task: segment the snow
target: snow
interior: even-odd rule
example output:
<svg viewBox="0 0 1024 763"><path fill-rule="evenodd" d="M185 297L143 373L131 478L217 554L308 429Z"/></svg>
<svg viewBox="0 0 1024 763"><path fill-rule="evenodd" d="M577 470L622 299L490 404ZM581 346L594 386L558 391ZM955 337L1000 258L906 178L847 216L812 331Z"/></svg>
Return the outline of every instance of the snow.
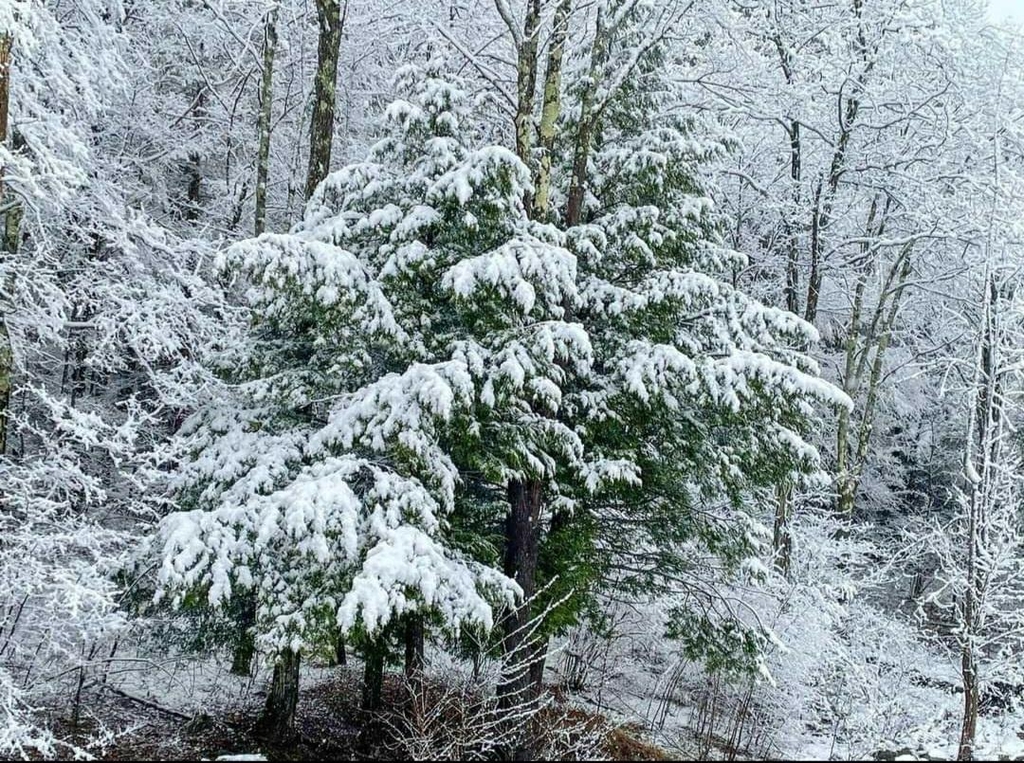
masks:
<svg viewBox="0 0 1024 763"><path fill-rule="evenodd" d="M524 315L532 314L540 296L543 314L559 317L564 313L564 305L574 305L578 300L576 285L576 259L570 252L529 239L509 241L493 252L460 261L445 274L443 284L464 299L473 299L480 288L489 288L513 302Z"/></svg>
<svg viewBox="0 0 1024 763"><path fill-rule="evenodd" d="M541 577L573 589L552 611L574 652L554 672L590 671L582 705L643 726L673 753L716 756L714 737L736 738L735 751L774 758L953 757L959 733L963 650L978 659L983 693L1021 685L1022 576L1018 434L1022 415L1021 197L1019 47L970 0L811 4L782 1L747 14L724 0L693 4L603 1L571 14L554 145L537 141L521 158L511 149L522 26L504 1L476 6L360 3L347 7L332 172L304 199L316 28L309 3L227 0L211 3L26 0L0 3L0 38L12 43L7 140L1 145L3 241L0 276L0 758L94 755L113 735L75 693L122 686L185 710L258 709L245 679L224 679L218 649L240 606L252 610L262 669L284 648L314 659L339 635L392 637L406 615L421 615L435 648L501 640L489 633L524 596L501 562L509 481L540 484ZM978 724L977 756L1024 756L1019 709L987 707ZM267 104L272 120L264 233L254 237L255 118ZM273 13L281 37L268 104L259 93L264 25ZM72 706L98 738L79 749L57 733ZM530 210L543 159L551 159L551 207ZM585 174L579 224L565 222L569 185ZM538 61L547 59L555 3L540 18ZM564 520L570 542L555 548L548 533ZM847 491L855 497L851 517L831 513ZM177 643L202 643L202 657L186 658Z"/></svg>

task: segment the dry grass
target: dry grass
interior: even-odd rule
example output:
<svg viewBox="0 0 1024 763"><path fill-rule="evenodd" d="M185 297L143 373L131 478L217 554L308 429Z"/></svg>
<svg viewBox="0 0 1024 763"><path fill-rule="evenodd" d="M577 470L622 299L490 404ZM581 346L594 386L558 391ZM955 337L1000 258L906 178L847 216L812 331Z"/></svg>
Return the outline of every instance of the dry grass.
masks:
<svg viewBox="0 0 1024 763"><path fill-rule="evenodd" d="M666 751L642 738L642 729L632 724L626 724L612 729L607 736L605 745L611 760L632 761L660 761L674 759Z"/></svg>
<svg viewBox="0 0 1024 763"><path fill-rule="evenodd" d="M108 693L97 693L85 700L89 709L76 730L70 726L66 713L55 709L50 715L53 728L58 734L84 745L105 729L106 742L89 750L96 758L111 760L182 760L215 759L219 754L262 753L270 760L328 759L333 760L386 760L399 758L401 747L393 736L399 727L368 717L359 709L360 689L359 670L339 669L335 679L302 692L298 709L296 734L289 740L274 740L261 735L256 727L258 707L250 707L232 714L202 715L186 720ZM538 754L545 759L573 760L602 759L630 761L657 761L671 759L667 753L643 738L643 728L632 724L616 725L603 715L587 711L554 698L552 703L539 711L532 725L538 736ZM385 684L385 707L401 712L408 703L407 688L400 674L388 673Z"/></svg>

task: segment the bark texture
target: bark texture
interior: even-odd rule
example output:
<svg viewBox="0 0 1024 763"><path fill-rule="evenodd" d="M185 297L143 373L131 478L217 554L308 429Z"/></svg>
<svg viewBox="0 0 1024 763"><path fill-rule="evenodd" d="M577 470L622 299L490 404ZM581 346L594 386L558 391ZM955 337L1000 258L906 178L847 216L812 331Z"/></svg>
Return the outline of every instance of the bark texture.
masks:
<svg viewBox="0 0 1024 763"><path fill-rule="evenodd" d="M500 706L507 711L533 700L534 688L530 678L530 663L534 655L527 631L531 616L531 600L536 591L536 579L539 557L540 523L542 504L542 482L534 480L511 482L508 487L509 512L506 519L504 561L504 573L517 581L523 591L525 600L502 620L503 640L503 652L508 658L507 672L498 688Z"/></svg>
<svg viewBox="0 0 1024 763"><path fill-rule="evenodd" d="M337 75L340 43L344 19L340 0L316 0L319 30L318 45L318 59L314 85L313 114L310 127L310 146L305 198L309 199L319 184L327 175L330 169L335 118Z"/></svg>
<svg viewBox="0 0 1024 763"><path fill-rule="evenodd" d="M364 668L362 698L362 709L367 712L378 712L382 707L382 699L384 668L387 652L387 639L382 635L367 645L364 656Z"/></svg>
<svg viewBox="0 0 1024 763"><path fill-rule="evenodd" d="M7 447L8 414L13 380L13 356L6 324L6 315L0 311L0 455L5 454ZM10 34L0 34L0 144L7 143L10 99L11 59L13 40ZM4 168L0 166L0 208L9 208L4 215L4 222L2 248L5 253L12 254L16 249L18 239L17 222L14 223L14 230L11 236L11 218L20 218L18 206L10 207L14 203L3 184ZM0 301L0 310L4 307ZM7 284L2 287L7 291Z"/></svg>
<svg viewBox="0 0 1024 763"><path fill-rule="evenodd" d="M268 696L261 724L264 728L278 738L290 736L294 731L298 694L300 659L300 653L286 650L280 654L274 668L271 689Z"/></svg>
<svg viewBox="0 0 1024 763"><path fill-rule="evenodd" d="M582 219L593 139L599 112L597 101L597 92L608 57L610 29L606 26L603 9L598 9L595 34L592 44L588 80L581 96L579 126L575 141L572 171L566 207L565 221L567 228L581 223Z"/></svg>
<svg viewBox="0 0 1024 763"><path fill-rule="evenodd" d="M260 88L260 106L257 129L258 136L257 174L256 179L254 229L255 235L259 236L266 229L266 207L269 170L272 107L273 103L273 73L277 42L277 8L268 15L265 23L263 49L263 64Z"/></svg>
<svg viewBox="0 0 1024 763"><path fill-rule="evenodd" d="M550 210L550 202L552 158L561 108L562 65L572 6L572 0L562 0L557 7L553 21L544 80L541 119L539 129L539 140L540 154L537 174L534 210L535 215L542 219L548 215Z"/></svg>

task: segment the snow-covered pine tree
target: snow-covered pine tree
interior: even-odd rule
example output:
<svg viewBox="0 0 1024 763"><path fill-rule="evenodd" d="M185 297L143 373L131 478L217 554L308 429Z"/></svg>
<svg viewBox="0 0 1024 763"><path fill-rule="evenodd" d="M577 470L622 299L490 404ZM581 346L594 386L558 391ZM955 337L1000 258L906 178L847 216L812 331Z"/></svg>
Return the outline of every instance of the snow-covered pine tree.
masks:
<svg viewBox="0 0 1024 763"><path fill-rule="evenodd" d="M289 235L266 234L228 249L223 267L242 274L251 321L248 361L215 402L197 414L183 432L183 445L192 455L178 489L194 509L169 516L161 525L161 587L178 597L220 606L240 591L253 591L259 603L254 628L264 648L281 658L331 640L336 627L374 642L405 615L426 616L452 631L466 624L491 626L493 601L534 593L543 528L556 515L576 533L575 551L560 555L555 531L545 552L582 592L593 583L570 568L601 552L603 573L626 562L613 539L625 526L637 531L641 575L673 558L661 579L679 582L691 569L686 551L700 545L715 555L751 546L753 522L742 512L724 514L709 501L814 465L813 450L798 436L814 399L841 404L842 396L815 377L812 365L786 343L811 339L812 330L790 316L760 306L704 271L727 268L735 257L717 246L707 200L699 194L691 169L708 148L667 125L641 134L603 124L594 160L602 163L600 184L591 186L586 222L564 233L527 216L530 174L514 153L478 142L466 94L433 66L401 69L396 82L402 97L386 109L386 133L367 161L334 172L317 188L302 223ZM484 528L508 527L503 575L470 557L483 537L461 538L452 528L469 516ZM518 697L527 684L522 629L532 610L518 606L505 619L505 649L520 667L502 686L507 697Z"/></svg>
<svg viewBox="0 0 1024 763"><path fill-rule="evenodd" d="M564 218L570 248L577 256L581 302L573 316L586 327L593 349L592 371L584 388L567 391L564 406L591 459L616 466L618 477L606 489L565 494L566 481L548 494L549 532L542 551L544 576L560 575L566 584L551 586L549 596L562 598L569 583L577 593L572 607L579 611L602 585L642 596L665 596L671 613L667 626L693 658L706 658L712 666L737 665L753 668L764 636L731 611L725 596L727 575L744 567L761 569L756 559L767 534L753 499L761 489L797 480L818 469L818 454L804 439L814 418L812 405L849 406L847 396L819 378L817 366L800 351L818 338L813 327L788 312L763 305L734 287L733 277L746 258L722 246L720 224L702 174L702 165L728 149L728 140L673 116L674 95L661 26L672 21L666 5L610 2L600 5L588 77L582 77L564 128L571 136L561 177L568 182Z"/></svg>
<svg viewBox="0 0 1024 763"><path fill-rule="evenodd" d="M453 542L452 518L497 504L509 483L528 474L555 475L559 461L581 462L580 438L556 419L564 376L588 369L591 348L581 327L561 321L567 303L577 300L575 262L556 229L529 222L522 201L530 175L513 153L496 146L476 146L465 92L438 77L436 70L407 67L398 74L399 99L386 110L386 134L367 161L330 174L309 203L306 220L290 235L267 234L227 250L222 264L245 278L245 301L252 314L248 361L215 399L184 427L182 447L192 455L177 489L192 509L169 516L158 531L163 559L159 584L179 600L201 600L218 607L240 591L254 590L258 603L254 628L264 649L287 658L333 637L335 627L374 639L405 615L423 615L452 630L465 625L492 626L492 603L520 593L507 576L476 562Z"/></svg>

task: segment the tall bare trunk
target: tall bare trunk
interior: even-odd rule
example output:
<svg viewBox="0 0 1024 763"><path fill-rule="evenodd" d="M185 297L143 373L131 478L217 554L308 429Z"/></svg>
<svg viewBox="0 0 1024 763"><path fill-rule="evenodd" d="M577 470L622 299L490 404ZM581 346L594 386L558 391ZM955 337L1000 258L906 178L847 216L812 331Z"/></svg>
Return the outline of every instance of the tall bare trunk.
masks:
<svg viewBox="0 0 1024 763"><path fill-rule="evenodd" d="M261 724L268 731L278 737L286 737L293 733L295 726L295 720L298 701L298 686L300 662L300 654L286 648L279 656L274 667L271 690L268 696Z"/></svg>
<svg viewBox="0 0 1024 763"><path fill-rule="evenodd" d="M317 69L314 84L314 106L310 129L310 148L305 197L309 198L329 171L333 139L338 58L343 22L340 0L316 0L319 29ZM280 664L281 669L291 671L286 680L273 682L271 698L277 691L288 692L288 697L282 696L275 700L281 704L297 705L299 686L299 665L297 661ZM269 111L271 100L268 93L263 102L263 108ZM264 75L267 75L267 51L269 46L265 46Z"/></svg>
<svg viewBox="0 0 1024 763"><path fill-rule="evenodd" d="M837 434L836 495L836 514L846 519L852 516L867 459L886 355L891 341L893 329L911 269L912 244L906 244L890 266L883 282L876 306L869 320L864 320L864 297L868 273L867 266L858 277L850 323L847 328L846 353L842 385L847 395L856 400L863 388L865 394L859 423L855 432L849 410L840 411ZM869 218L868 238L884 233L885 212L876 230L871 228L873 217Z"/></svg>
<svg viewBox="0 0 1024 763"><path fill-rule="evenodd" d="M498 689L500 706L507 713L514 716L514 709L535 701L543 674L546 642L529 638L527 632L531 616L532 597L536 590L539 561L540 517L544 488L540 480L512 481L507 488L509 508L506 520L504 563L505 573L516 580L523 590L525 600L503 620L503 649L508 668ZM544 217L549 213L551 161L561 103L561 68L572 0L561 0L555 14L544 81L541 122L539 128L541 153L534 198L526 200L529 215ZM541 0L530 0L518 55L517 106L515 125L517 154L525 162L530 163L533 137L533 113L538 71L538 41L541 10ZM513 753L516 759L527 757L530 751L521 744Z"/></svg>
<svg viewBox="0 0 1024 763"><path fill-rule="evenodd" d="M316 0L319 28L317 69L315 77L313 114L310 127L310 148L305 197L309 199L319 184L327 175L330 169L335 117L337 76L340 43L344 20L340 0Z"/></svg>
<svg viewBox="0 0 1024 763"><path fill-rule="evenodd" d="M518 50L517 67L517 105L514 120L517 156L525 162L529 162L533 138L533 126L532 122L537 80L538 43L541 5L540 0L528 0L522 40Z"/></svg>
<svg viewBox="0 0 1024 763"><path fill-rule="evenodd" d="M783 576L788 576L791 567L792 549L791 525L792 509L792 486L788 484L779 484L776 489L776 509L773 539L774 558L776 567Z"/></svg>
<svg viewBox="0 0 1024 763"><path fill-rule="evenodd" d="M862 316L864 307L864 298L870 267L866 262L858 276L854 292L854 297L850 321L846 329L845 352L845 362L842 383L844 392L852 398L858 393L860 385L860 376L858 372L858 354L868 352L868 348L861 349ZM851 421L850 411L844 407L839 412L836 449L836 514L848 518L852 512L856 488L851 485L850 429ZM870 236L870 226L876 207L873 202L869 226Z"/></svg>
<svg viewBox="0 0 1024 763"><path fill-rule="evenodd" d="M336 634L334 645L334 654L332 658L333 665L343 667L347 666L347 644L344 635L340 634Z"/></svg>
<svg viewBox="0 0 1024 763"><path fill-rule="evenodd" d="M256 620L257 608L255 596L250 593L243 598L237 620L235 624L241 632L233 649L231 672L236 675L247 676L251 675L253 663L256 651L255 636L253 629Z"/></svg>
<svg viewBox="0 0 1024 763"><path fill-rule="evenodd" d="M270 120L273 110L273 62L278 44L278 9L274 8L267 16L263 28L263 71L260 78L259 101L259 114L256 123L258 145L256 159L256 207L254 228L256 237L260 235L266 227L266 186L270 171ZM250 630L256 619L256 602L253 598L244 603L242 628L243 632L236 646L231 663L231 672L240 675L249 675L252 670L252 662L256 652L255 638ZM295 697L276 697L274 702L298 702L299 677L296 666L295 673L285 683L288 691L294 683Z"/></svg>
<svg viewBox="0 0 1024 763"><path fill-rule="evenodd" d="M860 108L863 91L874 65L861 21L863 0L853 0L853 10L858 22L858 32L856 40L856 48L864 66L852 83L851 94L843 108L839 109L839 133L832 156L827 177L819 181L816 188L811 223L810 268L804 316L809 323L815 323L825 267L824 259L826 234L831 223L834 203L840 182L846 170L847 154L854 127Z"/></svg>
<svg viewBox="0 0 1024 763"><path fill-rule="evenodd" d="M362 693L362 709L367 712L377 712L382 708L384 667L387 654L387 635L382 633L366 645L364 657L364 671Z"/></svg>
<svg viewBox="0 0 1024 763"><path fill-rule="evenodd" d="M785 294L786 309L795 314L799 314L799 242L797 228L792 221L786 221L785 226L788 242ZM790 145L790 174L792 187L791 192L795 208L800 209L801 188L802 152L800 122L794 118L787 129ZM781 69L788 85L792 85L794 81L793 68L793 53L791 48L783 42L781 34L776 34L773 38L779 58Z"/></svg>
<svg viewBox="0 0 1024 763"><path fill-rule="evenodd" d="M273 72L277 41L277 9L275 8L267 17L264 30L263 55L263 66L260 89L260 109L258 119L258 150L255 195L255 214L254 229L257 236L264 232L266 225L266 210L267 188L269 177L269 167L272 111L273 101Z"/></svg>
<svg viewBox="0 0 1024 763"><path fill-rule="evenodd" d="M542 502L542 483L536 480L512 481L508 487L509 512L506 519L504 559L504 573L514 579L523 590L524 601L503 619L503 653L508 656L509 670L499 687L499 698L503 707L511 708L532 700L529 671L532 654L527 631L531 617L531 600L536 591Z"/></svg>
<svg viewBox="0 0 1024 763"><path fill-rule="evenodd" d="M231 673L240 676L251 676L253 660L255 654L255 642L253 634L249 632L241 634L233 652L232 658Z"/></svg>
<svg viewBox="0 0 1024 763"><path fill-rule="evenodd" d="M337 94L337 73L341 38L348 9L347 0L321 0L316 0L319 27L318 48L318 60L314 86L314 105L310 128L310 143L307 179L305 189L305 200L309 199L329 172L332 152ZM347 665L346 642L344 634L340 633L336 635L334 659L338 666Z"/></svg>
<svg viewBox="0 0 1024 763"><path fill-rule="evenodd" d="M404 645L405 649L404 662L404 673L413 696L419 696L422 687L425 658L425 632L423 616L417 615L412 615L406 618L404 633Z"/></svg>
<svg viewBox="0 0 1024 763"><path fill-rule="evenodd" d="M595 36L592 45L588 81L581 97L579 126L575 142L572 172L568 194L565 218L566 226L578 225L582 220L582 214L588 180L589 164L597 117L595 108L598 86L609 52L609 38L610 30L606 27L603 11L599 9L596 24Z"/></svg>
<svg viewBox="0 0 1024 763"><path fill-rule="evenodd" d="M804 318L812 324L816 321L818 303L823 274L822 251L822 238L825 230L828 226L829 213L821 210L822 187L820 182L815 190L814 203L812 213L810 243L810 268L808 276L808 284L805 303Z"/></svg>
<svg viewBox="0 0 1024 763"><path fill-rule="evenodd" d="M199 219L202 210L201 205L203 190L203 163L202 156L194 151L189 153L184 169L186 181L186 199L182 216L187 221L193 222ZM205 111L207 87L205 83L201 83L198 87L192 114L197 123L205 117Z"/></svg>
<svg viewBox="0 0 1024 763"><path fill-rule="evenodd" d="M11 59L13 40L9 33L1 33L0 38L0 143L5 142L7 138L9 117L10 97ZM3 192L2 177L0 175L0 192Z"/></svg>
<svg viewBox="0 0 1024 763"><path fill-rule="evenodd" d="M911 262L909 256L905 256L899 268L898 280L877 338L861 418L860 425L858 429L853 461L853 469L849 471L848 487L841 497L845 502L840 509L848 516L852 514L856 492L859 488L867 458L869 445L874 428L874 417L880 389L885 359L892 335L892 330L900 305Z"/></svg>
<svg viewBox="0 0 1024 763"><path fill-rule="evenodd" d="M512 481L508 487L509 512L506 519L504 559L504 573L517 581L523 592L524 600L513 610L506 615L501 624L503 632L502 646L506 661L506 670L498 687L499 707L507 717L515 718L518 711L530 706L536 700L538 686L533 663L537 656L537 642L530 634L532 600L537 588L537 572L538 568L543 484L539 480ZM523 737L512 752L514 760L531 760L530 740Z"/></svg>
<svg viewBox="0 0 1024 763"><path fill-rule="evenodd" d="M310 144L308 170L305 191L305 200L309 199L329 172L333 143L336 101L337 73L341 38L348 9L347 0L321 0L316 0L319 27L318 48L318 60L314 86L314 107L310 127ZM335 643L335 663L340 666L347 665L346 642L344 634L338 633Z"/></svg>
<svg viewBox="0 0 1024 763"><path fill-rule="evenodd" d="M962 648L961 661L961 668L964 692L964 711L957 760L968 761L973 759L980 697L978 681L976 660L972 648L966 645Z"/></svg>
<svg viewBox="0 0 1024 763"><path fill-rule="evenodd" d="M785 296L787 310L795 314L799 314L799 240L796 227L791 221L787 226L788 242ZM800 123L794 119L789 127L790 147L790 169L793 199L799 209L802 157L802 152L800 130Z"/></svg>
<svg viewBox="0 0 1024 763"><path fill-rule="evenodd" d="M7 446L8 422L8 414L13 383L13 354L11 349L9 336L4 318L0 315L0 455L6 454Z"/></svg>
<svg viewBox="0 0 1024 763"><path fill-rule="evenodd" d="M985 580L983 538L988 522L988 496L982 495L982 481L992 478L991 463L997 458L996 453L1001 435L995 430L996 420L1003 415L999 409L1000 391L997 386L997 340L995 322L997 288L992 275L987 273L982 307L981 338L976 358L975 379L975 400L968 420L967 445L964 462L965 490L967 497L967 524L965 576L961 625L961 672L964 694L964 710L957 760L973 760L980 693L978 669L979 644L984 616ZM974 465L975 457L981 465L980 470Z"/></svg>
<svg viewBox="0 0 1024 763"><path fill-rule="evenodd" d="M779 484L776 488L776 509L773 539L774 556L776 567L781 574L788 577L791 568L792 554L792 484ZM784 226L787 237L787 252L784 295L787 311L799 315L799 239L797 226L791 221L787 221ZM790 167L791 193L794 203L794 208L798 209L801 196L802 152L800 122L793 119L787 131L790 144ZM793 81L791 54L788 47L782 44L781 38L775 38L785 78L789 84Z"/></svg>
<svg viewBox="0 0 1024 763"><path fill-rule="evenodd" d="M572 0L562 0L556 10L550 39L543 91L543 100L539 136L540 154L534 203L534 214L542 219L548 215L550 206L552 159L558 121L561 109L562 62L572 7Z"/></svg>
<svg viewBox="0 0 1024 763"><path fill-rule="evenodd" d="M0 455L5 454L7 445L8 416L13 379L13 355L6 323L6 312L0 312ZM10 34L0 34L0 144L7 144L10 98L11 58L13 41ZM8 235L12 218L20 218L20 207L3 186L4 168L0 166L0 208L6 208L3 240L2 245L3 253L13 254L17 247L19 235L16 231L12 237ZM3 290L9 292L9 284L1 284ZM0 301L0 311L6 307ZM5 295L0 295L0 300L4 299Z"/></svg>

